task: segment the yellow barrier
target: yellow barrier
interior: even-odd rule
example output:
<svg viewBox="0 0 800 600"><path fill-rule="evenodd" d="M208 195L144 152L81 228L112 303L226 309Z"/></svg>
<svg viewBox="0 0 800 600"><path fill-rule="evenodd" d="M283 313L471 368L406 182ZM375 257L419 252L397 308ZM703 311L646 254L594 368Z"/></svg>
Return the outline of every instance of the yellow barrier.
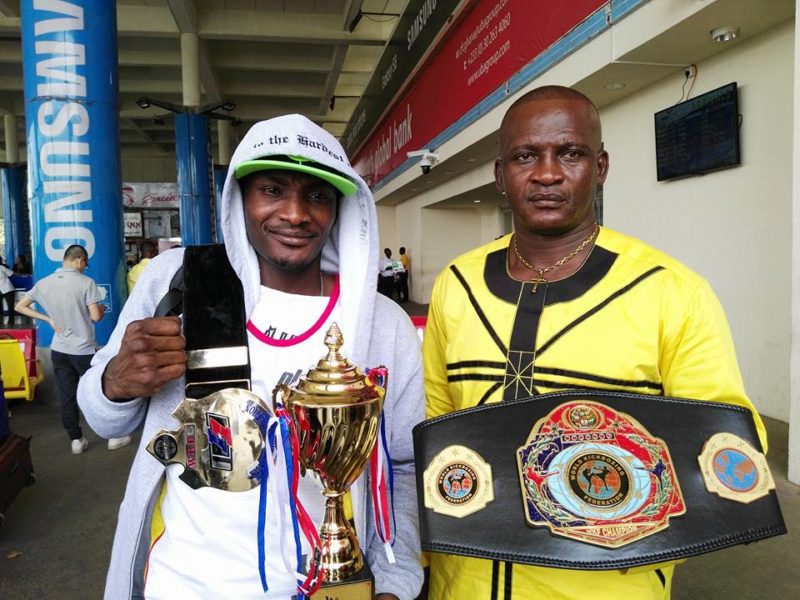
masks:
<svg viewBox="0 0 800 600"><path fill-rule="evenodd" d="M35 368L31 371L35 374L29 377L29 369L19 341L15 339L0 339L0 364L2 368L2 377L6 399L24 399L29 401L33 400L36 387L44 378L41 362L36 359Z"/></svg>

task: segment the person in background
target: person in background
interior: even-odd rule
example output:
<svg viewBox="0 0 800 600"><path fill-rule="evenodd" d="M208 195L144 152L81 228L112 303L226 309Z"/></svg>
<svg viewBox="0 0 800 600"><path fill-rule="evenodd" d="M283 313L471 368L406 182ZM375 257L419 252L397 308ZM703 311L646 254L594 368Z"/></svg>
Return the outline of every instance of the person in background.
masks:
<svg viewBox="0 0 800 600"><path fill-rule="evenodd" d="M14 274L13 270L8 267L1 255L0 258L0 296L2 296L2 303L0 303L0 311L3 311L3 303L7 308L7 312L4 312L4 322L10 325L14 325L15 315L15 287L9 278Z"/></svg>
<svg viewBox="0 0 800 600"><path fill-rule="evenodd" d="M396 285L398 298L398 302L403 303L409 301L409 295L408 282L410 270L410 259L406 253L406 247L399 247L399 261L402 266L402 271L398 270L397 275L397 283Z"/></svg>
<svg viewBox="0 0 800 600"><path fill-rule="evenodd" d="M18 255L14 264L13 269L14 273L25 274L30 274L31 270L26 258L25 255Z"/></svg>
<svg viewBox="0 0 800 600"><path fill-rule="evenodd" d="M395 283L395 269L394 262L392 259L392 253L390 248L384 248L384 258L381 259L380 264L378 287L378 291L382 294L390 298L393 298Z"/></svg>
<svg viewBox="0 0 800 600"><path fill-rule="evenodd" d="M141 274L150 262L150 260L158 254L156 245L150 241L143 241L140 249L141 257L140 261L129 270L127 276L127 284L129 295L132 291Z"/></svg>
<svg viewBox="0 0 800 600"><path fill-rule="evenodd" d="M103 292L84 272L89 266L88 253L82 245L71 245L65 251L61 268L39 281L25 293L15 307L19 313L48 323L55 332L51 345L51 357L60 397L62 423L70 438L72 453L77 455L87 450L89 446L80 426L80 415L76 397L79 379L88 369L96 349L94 324L104 317ZM108 439L108 447L113 450L127 445L131 440L130 436ZM43 312L32 307L32 303L37 303Z"/></svg>
<svg viewBox="0 0 800 600"><path fill-rule="evenodd" d="M673 258L633 238L598 225L594 211L595 192L608 176L609 157L603 146L598 110L585 95L566 87L548 86L532 90L512 104L501 123L495 178L498 191L507 197L513 216L514 232L456 258L438 275L433 288L423 348L428 418L484 404L508 401L549 392L597 387L623 392L648 393L738 405L750 411L765 450L766 436L763 424L745 392L725 314L709 283ZM438 553L430 554L430 599L495 598L499 588L506 600L541 598L552 600L615 600L619 599L662 600L669 598L675 562L628 570L586 571L541 567Z"/></svg>

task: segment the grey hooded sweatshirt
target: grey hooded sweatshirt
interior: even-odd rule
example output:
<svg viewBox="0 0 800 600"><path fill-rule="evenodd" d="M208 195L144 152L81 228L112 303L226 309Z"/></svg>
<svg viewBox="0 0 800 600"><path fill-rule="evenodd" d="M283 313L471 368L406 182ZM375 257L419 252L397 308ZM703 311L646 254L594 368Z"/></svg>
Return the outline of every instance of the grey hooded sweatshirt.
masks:
<svg viewBox="0 0 800 600"><path fill-rule="evenodd" d="M227 255L243 286L246 313L249 318L260 294L260 277L257 256L247 240L241 191L233 171L239 162L272 155L299 155L339 171L358 185L357 193L341 198L337 219L323 252L322 269L340 274L341 329L344 336L343 354L360 367L387 365L389 376L384 412L386 435L394 470L394 507L396 520L395 563L390 565L375 530L366 472L351 489L355 523L365 555L376 579L375 593L392 592L404 600L416 598L422 584L411 429L424 418L424 399L420 343L408 316L394 302L376 293L379 252L375 202L365 182L353 171L340 144L331 135L301 115L287 115L253 125L236 150L224 185L221 220ZM138 398L125 402L112 402L102 394L102 375L108 362L118 353L126 326L133 321L151 317L182 262L183 248L165 252L151 261L125 305L108 344L95 355L91 368L80 381L78 401L88 423L100 435L107 438L124 436L142 427L142 434L119 513L105 595L108 600L143 597L144 582L143 573L150 544L150 519L163 481L165 468L145 450L148 442L161 429L175 429L179 423L170 415L184 397L184 379L173 380L149 399Z"/></svg>

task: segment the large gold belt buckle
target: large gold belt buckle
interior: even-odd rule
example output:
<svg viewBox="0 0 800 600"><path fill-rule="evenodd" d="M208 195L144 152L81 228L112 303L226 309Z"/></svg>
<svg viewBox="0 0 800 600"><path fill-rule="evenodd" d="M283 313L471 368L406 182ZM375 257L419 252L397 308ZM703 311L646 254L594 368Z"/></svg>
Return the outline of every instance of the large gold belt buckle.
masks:
<svg viewBox="0 0 800 600"><path fill-rule="evenodd" d="M271 414L265 403L255 394L244 389L228 388L199 399L185 398L172 413L180 424L176 430L160 430L148 444L147 450L164 465L179 464L185 467L181 479L195 489L207 486L227 491L247 491L259 485L262 475L259 460L265 447L264 432Z"/></svg>
<svg viewBox="0 0 800 600"><path fill-rule="evenodd" d="M527 522L533 526L546 526L554 534L609 548L617 548L667 528L670 518L685 514L686 508L672 460L666 442L653 436L634 418L600 402L584 401L569 401L557 407L535 424L525 445L517 449L518 468Z"/></svg>

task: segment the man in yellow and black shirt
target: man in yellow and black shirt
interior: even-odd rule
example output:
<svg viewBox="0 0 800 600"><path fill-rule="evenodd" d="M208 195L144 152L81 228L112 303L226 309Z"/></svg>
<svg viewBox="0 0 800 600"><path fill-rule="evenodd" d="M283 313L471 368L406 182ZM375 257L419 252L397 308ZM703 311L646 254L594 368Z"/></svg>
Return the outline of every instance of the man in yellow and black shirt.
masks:
<svg viewBox="0 0 800 600"><path fill-rule="evenodd" d="M511 105L500 128L500 155L495 164L496 187L507 197L514 219L515 232L458 257L440 273L434 285L423 348L428 418L490 402L499 402L567 389L602 389L690 398L737 404L750 409L765 450L765 430L743 387L725 314L708 283L681 263L639 241L596 225L593 204L595 189L604 182L609 168L596 109L588 98L569 88L550 86L533 90ZM669 599L674 562L620 571L581 571L547 568L435 553L430 555L430 598L435 600L478 599Z"/></svg>

